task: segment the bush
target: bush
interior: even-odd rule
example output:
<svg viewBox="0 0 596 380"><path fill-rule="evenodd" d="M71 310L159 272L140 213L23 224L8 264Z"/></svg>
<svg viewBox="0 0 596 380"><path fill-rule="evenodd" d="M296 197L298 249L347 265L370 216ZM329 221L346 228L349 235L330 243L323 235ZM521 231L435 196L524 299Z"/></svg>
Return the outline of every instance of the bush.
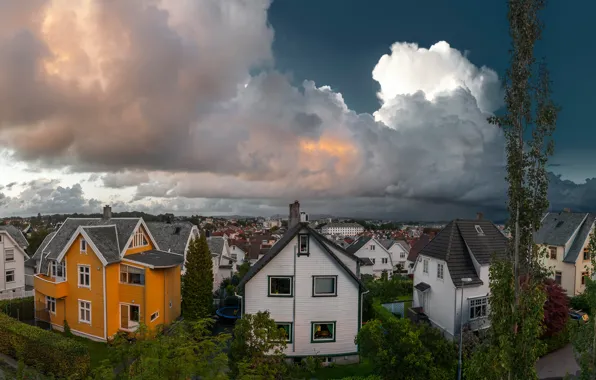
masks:
<svg viewBox="0 0 596 380"><path fill-rule="evenodd" d="M568 344L571 340L571 333L574 327L574 325L578 323L576 320L569 319L565 328L561 331L554 335L545 337L541 340L545 343L542 354L539 356L543 356L547 354L555 351L562 348Z"/></svg>
<svg viewBox="0 0 596 380"><path fill-rule="evenodd" d="M575 309L583 311L591 315L591 310L589 303L586 292L585 292L571 298L570 299L570 308Z"/></svg>
<svg viewBox="0 0 596 380"><path fill-rule="evenodd" d="M391 320L397 319L397 317L392 313L384 307L383 307L379 301L375 299L373 302L372 308L373 312L374 319L377 319L383 322L387 322Z"/></svg>
<svg viewBox="0 0 596 380"><path fill-rule="evenodd" d="M36 327L25 324L0 313L0 352L23 362L28 365L44 373L51 374L59 378L69 378L76 379L85 378L90 368L90 357L87 347L79 342Z"/></svg>
<svg viewBox="0 0 596 380"><path fill-rule="evenodd" d="M35 318L34 311L34 297L26 297L26 298L7 300L0 301L0 312L8 315L13 318L20 320L32 320Z"/></svg>

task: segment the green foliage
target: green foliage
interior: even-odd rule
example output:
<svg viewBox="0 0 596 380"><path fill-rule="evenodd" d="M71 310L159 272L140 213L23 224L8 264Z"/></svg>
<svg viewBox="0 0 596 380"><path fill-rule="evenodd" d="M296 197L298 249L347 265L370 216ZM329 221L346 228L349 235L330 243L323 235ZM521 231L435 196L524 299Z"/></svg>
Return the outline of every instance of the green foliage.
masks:
<svg viewBox="0 0 596 380"><path fill-rule="evenodd" d="M186 272L183 279L182 286L182 314L186 320L198 320L212 316L213 310L213 271L210 251L204 234L199 238L191 241L187 255Z"/></svg>
<svg viewBox="0 0 596 380"><path fill-rule="evenodd" d="M379 301L375 299L372 304L373 316L374 319L379 320L382 322L387 322L391 320L397 319L397 317L392 313L384 307L383 307Z"/></svg>
<svg viewBox="0 0 596 380"><path fill-rule="evenodd" d="M457 359L455 347L452 343L443 338L439 332L429 327L417 327L411 324L410 320L394 318L384 322L374 320L366 324L360 331L356 339L362 356L371 362L376 373L383 379L394 379L396 374L400 374L400 379L428 379L432 380L453 379L455 375Z"/></svg>
<svg viewBox="0 0 596 380"><path fill-rule="evenodd" d="M554 335L545 337L543 339L544 344L543 351L539 356L543 356L547 354L555 351L562 348L571 342L571 334L575 327L579 322L575 320L569 319L564 329Z"/></svg>
<svg viewBox="0 0 596 380"><path fill-rule="evenodd" d="M34 313L34 297L27 297L25 298L16 299L10 300L4 300L0 301L0 312L8 315L13 318L20 320L33 320L35 316Z"/></svg>
<svg viewBox="0 0 596 380"><path fill-rule="evenodd" d="M282 328L278 328L274 320L270 318L269 312L259 312L255 314L246 314L236 322L233 334L234 338L232 342L229 355L232 378L245 379L282 379L288 370L284 362L283 351L286 347L286 331Z"/></svg>
<svg viewBox="0 0 596 380"><path fill-rule="evenodd" d="M59 378L84 378L88 373L90 366L89 352L85 346L76 341L36 327L25 324L0 313L0 353L22 361L27 365L47 374L51 374Z"/></svg>
<svg viewBox="0 0 596 380"><path fill-rule="evenodd" d="M104 364L93 371L92 379L146 380L161 379L177 380L188 379L194 377L217 380L223 380L228 378L224 371L227 364L227 356L224 351L230 338L229 334L211 335L210 328L213 321L206 319L191 322L187 321L177 323L171 326L166 332L160 331L155 335L149 334L145 326L141 326L135 336L135 343L131 344L128 337L122 334L117 336L112 343L112 355Z"/></svg>
<svg viewBox="0 0 596 380"><path fill-rule="evenodd" d="M248 272L249 271L251 266L249 261L247 260L245 260L241 265L237 267L237 272L238 282L240 282Z"/></svg>
<svg viewBox="0 0 596 380"><path fill-rule="evenodd" d="M305 371L312 375L314 375L317 370L321 368L322 364L322 362L320 358L312 356L310 356L303 359L302 360L301 364Z"/></svg>
<svg viewBox="0 0 596 380"><path fill-rule="evenodd" d="M66 319L63 322L64 335L67 337L72 338L73 336L71 329Z"/></svg>
<svg viewBox="0 0 596 380"><path fill-rule="evenodd" d="M29 244L26 250L28 255L32 256L41 244L45 238L49 233L49 231L45 229L38 229L40 230L33 231L27 238Z"/></svg>
<svg viewBox="0 0 596 380"><path fill-rule="evenodd" d="M570 301L570 308L583 311L589 314L591 314L591 307L588 298L588 294L585 292L571 298Z"/></svg>
<svg viewBox="0 0 596 380"><path fill-rule="evenodd" d="M402 296L412 296L413 280L399 276L394 276L390 279L371 279L368 277L365 278L365 285L370 292L369 295L383 303L398 301Z"/></svg>

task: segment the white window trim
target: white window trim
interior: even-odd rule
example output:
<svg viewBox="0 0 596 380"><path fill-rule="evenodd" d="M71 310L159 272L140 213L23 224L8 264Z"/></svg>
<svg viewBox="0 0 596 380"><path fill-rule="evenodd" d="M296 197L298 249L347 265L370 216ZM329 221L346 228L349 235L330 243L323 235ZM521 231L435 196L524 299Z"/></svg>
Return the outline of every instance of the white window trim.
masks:
<svg viewBox="0 0 596 380"><path fill-rule="evenodd" d="M159 310L157 310L157 311L152 314L151 313L150 321L153 322L159 318Z"/></svg>
<svg viewBox="0 0 596 380"><path fill-rule="evenodd" d="M298 245L299 253L309 253L309 236L305 234L300 234L299 237ZM302 248L302 239L305 239L306 241L306 247L304 251Z"/></svg>
<svg viewBox="0 0 596 380"><path fill-rule="evenodd" d="M470 321L472 321L487 318L489 314L489 312L488 308L489 308L488 296L478 296L480 297L476 297L468 298L468 316ZM473 318L470 318L470 312L473 308L477 308L482 306L482 304L478 305L472 305L472 301L476 301L478 300L485 300L485 315Z"/></svg>
<svg viewBox="0 0 596 380"><path fill-rule="evenodd" d="M291 276L269 276L268 285L268 296L275 297L292 297L294 296L293 281L293 277ZM288 294L276 294L271 292L271 282L273 278L278 278L289 279L290 281L290 293Z"/></svg>
<svg viewBox="0 0 596 380"><path fill-rule="evenodd" d="M46 296L46 309L51 313L55 315L56 315L57 304L57 300L53 297ZM49 306L50 303L53 303L54 307L54 308L53 312Z"/></svg>
<svg viewBox="0 0 596 380"><path fill-rule="evenodd" d="M313 276L313 295L319 297L324 296L322 297L327 296L331 297L333 296L337 296L337 277L335 276ZM334 292L332 293L317 293L316 290L316 281L319 279L333 279L334 283Z"/></svg>
<svg viewBox="0 0 596 380"><path fill-rule="evenodd" d="M4 254L5 252L5 262L15 262L15 256L14 249L5 249ZM10 259L9 261L8 256L10 254L12 255L12 259Z"/></svg>
<svg viewBox="0 0 596 380"><path fill-rule="evenodd" d="M88 265L81 264L77 266L77 275L78 287L81 288L86 288L90 289L91 287L91 267L92 266ZM87 285L81 283L81 274L84 274L84 272L80 272L82 268L87 268L89 269L88 276L89 280L89 284Z"/></svg>
<svg viewBox="0 0 596 380"><path fill-rule="evenodd" d="M81 238L79 243L80 245L80 252L86 254L87 252L87 245L88 245L85 239L83 238Z"/></svg>
<svg viewBox="0 0 596 380"><path fill-rule="evenodd" d="M141 305L137 304L129 303L122 303L123 302L119 303L119 305L120 306L124 305L128 306L128 311L129 319L128 317L129 326L131 326L131 324L136 324L134 327L126 329L121 326L121 308L119 307L119 328L120 330L132 332L136 331L137 329L140 325L142 317L142 310ZM133 321L130 320L130 314L131 316L130 307L133 306L137 306L139 309L139 322Z"/></svg>
<svg viewBox="0 0 596 380"><path fill-rule="evenodd" d="M86 300L78 299L78 317L79 323L92 325L92 305L91 301ZM82 308L82 303L85 302L89 304L89 309L88 307L89 313L89 321L88 321L81 319L81 311L85 310L86 311L87 309Z"/></svg>
<svg viewBox="0 0 596 380"><path fill-rule="evenodd" d="M50 263L50 277L56 279L62 279L63 281L67 281L67 260L65 257L64 260L60 263L54 260L53 259ZM63 262L63 276L61 277L57 276L57 273L58 265L62 265ZM53 267L56 268L56 275L53 274Z"/></svg>
<svg viewBox="0 0 596 380"><path fill-rule="evenodd" d="M6 283L12 283L16 282L16 278L15 269L9 269L5 270L5 275ZM11 272L12 272L12 276L13 280L12 281L8 281L8 273Z"/></svg>
<svg viewBox="0 0 596 380"><path fill-rule="evenodd" d="M143 247L149 245L149 242L145 235L140 227L135 232L133 236L130 244L129 249Z"/></svg>
<svg viewBox="0 0 596 380"><path fill-rule="evenodd" d="M442 282L444 279L444 264L440 263L438 263L437 268L437 279L441 280Z"/></svg>
<svg viewBox="0 0 596 380"><path fill-rule="evenodd" d="M429 260L425 259L423 259L423 274L429 275Z"/></svg>

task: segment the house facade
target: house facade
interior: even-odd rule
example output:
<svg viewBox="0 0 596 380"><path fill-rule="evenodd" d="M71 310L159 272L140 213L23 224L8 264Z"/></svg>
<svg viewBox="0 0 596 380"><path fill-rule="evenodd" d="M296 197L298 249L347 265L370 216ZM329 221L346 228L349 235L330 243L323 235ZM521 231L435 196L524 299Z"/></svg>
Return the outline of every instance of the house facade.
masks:
<svg viewBox="0 0 596 380"><path fill-rule="evenodd" d="M182 254L162 251L142 218L111 218L111 208L106 206L103 218L68 218L55 233L40 246L33 257L38 271L34 278L36 319L50 323L52 327L62 331L65 320L74 334L100 341L108 340L120 331L133 333L142 322L150 329L170 323L179 317L181 305L180 270L185 258Z"/></svg>
<svg viewBox="0 0 596 380"><path fill-rule="evenodd" d="M586 213L575 213L564 211L557 213L549 213L544 216L541 229L535 234L534 239L545 254L543 262L546 267L552 270L555 281L566 291L568 296L575 296L585 291L585 278L592 269L588 247L591 233L594 229L596 214Z"/></svg>
<svg viewBox="0 0 596 380"><path fill-rule="evenodd" d="M409 244L405 241L401 240L385 239L379 241L383 246L391 255L392 261L394 266L394 270L401 268L401 273L407 273L407 260L410 249Z"/></svg>
<svg viewBox="0 0 596 380"><path fill-rule="evenodd" d="M419 253L413 268L414 280L412 317L419 319L428 319L432 325L440 329L446 337L451 338L458 336L460 329L460 316L464 325L473 331L487 328L491 325L488 317L489 275L490 261L493 254L505 255L508 240L494 224L487 220L454 220L438 233Z"/></svg>
<svg viewBox="0 0 596 380"><path fill-rule="evenodd" d="M414 265L416 262L419 254L422 249L429 243L431 239L430 239L429 235L423 234L412 246L407 257L406 266L408 274L413 274L414 269Z"/></svg>
<svg viewBox="0 0 596 380"><path fill-rule="evenodd" d="M394 265L391 253L376 239L366 236L361 236L345 249L348 253L352 254L361 259L366 259L367 266L372 268L366 268L372 270L373 277L380 278L385 272L389 278L393 275Z"/></svg>
<svg viewBox="0 0 596 380"><path fill-rule="evenodd" d="M227 237L213 236L206 239L211 253L213 269L213 274L214 278L213 283L213 290L215 291L219 289L221 284L224 279L233 277L232 276L237 270L236 260L231 257L230 250Z"/></svg>
<svg viewBox="0 0 596 380"><path fill-rule="evenodd" d="M355 223L328 223L321 228L321 233L324 235L329 235L352 236L356 236L364 232L364 227L359 224Z"/></svg>
<svg viewBox="0 0 596 380"><path fill-rule="evenodd" d="M26 280L25 261L29 259L26 250L28 243L25 237L19 229L11 225L0 226L0 294L11 292L20 292L25 290Z"/></svg>
<svg viewBox="0 0 596 380"><path fill-rule="evenodd" d="M359 265L357 258L326 239L309 227L307 223L299 222L289 228L285 235L249 271L239 285L244 291L242 310L243 314L253 314L260 311L269 311L272 318L287 331L287 347L284 353L288 358L298 358L317 355L328 361L346 363L358 361L358 348L354 340L361 326L361 305L364 286L358 277Z"/></svg>

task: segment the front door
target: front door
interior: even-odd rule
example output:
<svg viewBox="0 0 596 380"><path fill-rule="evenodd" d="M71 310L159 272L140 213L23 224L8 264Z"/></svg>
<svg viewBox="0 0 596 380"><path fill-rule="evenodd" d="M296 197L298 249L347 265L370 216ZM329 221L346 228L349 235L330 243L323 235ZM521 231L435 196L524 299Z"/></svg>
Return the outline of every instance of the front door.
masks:
<svg viewBox="0 0 596 380"><path fill-rule="evenodd" d="M129 329L129 306L127 305L120 305L121 317L121 328L124 329Z"/></svg>

